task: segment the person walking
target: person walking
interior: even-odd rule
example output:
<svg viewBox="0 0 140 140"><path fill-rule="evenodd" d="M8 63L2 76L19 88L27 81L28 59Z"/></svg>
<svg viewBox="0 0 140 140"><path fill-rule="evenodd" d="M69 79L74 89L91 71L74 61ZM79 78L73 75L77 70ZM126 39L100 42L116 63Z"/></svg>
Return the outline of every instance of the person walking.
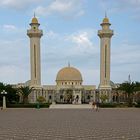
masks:
<svg viewBox="0 0 140 140"><path fill-rule="evenodd" d="M96 106L95 102L92 102L92 108L94 111L95 108L95 104Z"/></svg>
<svg viewBox="0 0 140 140"><path fill-rule="evenodd" d="M100 112L99 111L99 104L100 104L98 100L96 103L96 111Z"/></svg>

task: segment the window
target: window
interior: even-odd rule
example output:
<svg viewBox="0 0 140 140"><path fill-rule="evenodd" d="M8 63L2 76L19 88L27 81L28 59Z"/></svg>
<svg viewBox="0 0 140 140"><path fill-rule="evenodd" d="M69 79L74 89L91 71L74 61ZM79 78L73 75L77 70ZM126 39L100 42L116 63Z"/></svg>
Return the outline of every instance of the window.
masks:
<svg viewBox="0 0 140 140"><path fill-rule="evenodd" d="M34 43L34 73L35 75L34 75L36 79L36 46ZM35 83L36 83L36 82L35 81Z"/></svg>
<svg viewBox="0 0 140 140"><path fill-rule="evenodd" d="M107 45L105 45L105 78L106 78L107 66Z"/></svg>
<svg viewBox="0 0 140 140"><path fill-rule="evenodd" d="M50 94L49 99L50 101L52 98Z"/></svg>

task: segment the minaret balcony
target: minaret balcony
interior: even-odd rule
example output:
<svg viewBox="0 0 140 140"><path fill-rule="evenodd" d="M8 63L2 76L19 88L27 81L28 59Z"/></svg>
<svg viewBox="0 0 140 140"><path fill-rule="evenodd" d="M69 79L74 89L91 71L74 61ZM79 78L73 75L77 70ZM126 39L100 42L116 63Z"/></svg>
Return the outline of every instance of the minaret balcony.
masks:
<svg viewBox="0 0 140 140"><path fill-rule="evenodd" d="M27 30L27 35L30 37L41 37L43 35L43 31L41 30Z"/></svg>
<svg viewBox="0 0 140 140"><path fill-rule="evenodd" d="M98 32L98 36L101 37L112 37L114 33L113 30L99 30Z"/></svg>

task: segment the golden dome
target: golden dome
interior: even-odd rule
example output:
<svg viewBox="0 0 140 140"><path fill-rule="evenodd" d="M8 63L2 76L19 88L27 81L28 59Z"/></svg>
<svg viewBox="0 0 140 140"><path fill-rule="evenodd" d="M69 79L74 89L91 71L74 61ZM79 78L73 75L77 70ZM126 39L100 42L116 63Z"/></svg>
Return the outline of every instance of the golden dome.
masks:
<svg viewBox="0 0 140 140"><path fill-rule="evenodd" d="M103 23L109 23L109 20L106 16L103 20Z"/></svg>
<svg viewBox="0 0 140 140"><path fill-rule="evenodd" d="M57 75L56 80L57 81L78 81L82 82L82 76L80 72L80 71L73 67L67 66L69 67L65 67L60 70Z"/></svg>
<svg viewBox="0 0 140 140"><path fill-rule="evenodd" d="M38 20L35 16L32 20L33 25L34 24L38 24Z"/></svg>

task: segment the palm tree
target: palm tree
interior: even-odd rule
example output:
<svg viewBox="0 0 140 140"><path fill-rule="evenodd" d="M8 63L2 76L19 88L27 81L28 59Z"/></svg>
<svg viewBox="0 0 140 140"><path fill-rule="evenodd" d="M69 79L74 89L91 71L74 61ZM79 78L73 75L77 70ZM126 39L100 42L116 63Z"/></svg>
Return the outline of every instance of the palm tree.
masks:
<svg viewBox="0 0 140 140"><path fill-rule="evenodd" d="M18 88L18 93L22 95L23 99L23 103L25 104L28 103L28 97L29 95L32 91L33 87L30 88L29 86L22 86Z"/></svg>
<svg viewBox="0 0 140 140"><path fill-rule="evenodd" d="M122 83L120 86L120 88L119 86L117 90L125 92L123 93L126 94L128 99L129 100L127 100L129 105L132 106L133 98L134 93L136 90L136 83L132 82L133 83L130 82L126 82L128 83Z"/></svg>
<svg viewBox="0 0 140 140"><path fill-rule="evenodd" d="M135 91L140 91L140 82L135 82Z"/></svg>
<svg viewBox="0 0 140 140"><path fill-rule="evenodd" d="M140 82L135 82L135 89L136 99L137 97L136 101L140 103Z"/></svg>

